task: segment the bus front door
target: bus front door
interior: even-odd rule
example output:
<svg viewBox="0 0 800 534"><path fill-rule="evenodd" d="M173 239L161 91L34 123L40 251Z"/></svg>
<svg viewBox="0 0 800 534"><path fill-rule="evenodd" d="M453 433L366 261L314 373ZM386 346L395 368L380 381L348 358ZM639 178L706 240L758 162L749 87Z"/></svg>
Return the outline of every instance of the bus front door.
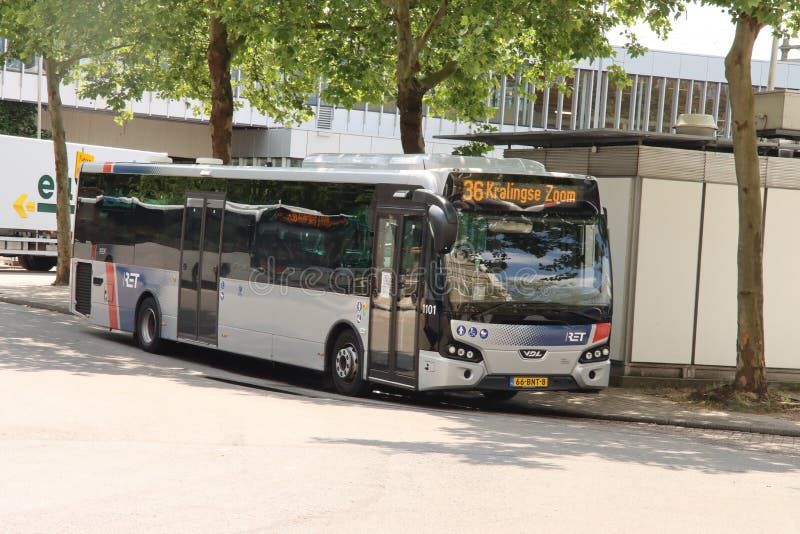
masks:
<svg viewBox="0 0 800 534"><path fill-rule="evenodd" d="M188 193L185 207L181 246L178 323L178 338L202 342L217 345L219 292L219 272L222 230L225 203L224 194L214 193Z"/></svg>
<svg viewBox="0 0 800 534"><path fill-rule="evenodd" d="M418 320L417 305L420 289L422 258L423 215L379 211L377 219L375 249L375 277L371 302L370 345L368 364L369 378L415 389L417 383L417 342Z"/></svg>

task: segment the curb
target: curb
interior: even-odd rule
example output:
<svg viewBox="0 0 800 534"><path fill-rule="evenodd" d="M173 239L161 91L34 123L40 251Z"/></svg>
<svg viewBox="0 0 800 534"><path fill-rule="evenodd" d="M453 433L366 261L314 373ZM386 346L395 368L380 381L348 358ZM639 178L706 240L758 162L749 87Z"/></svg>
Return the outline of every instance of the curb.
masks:
<svg viewBox="0 0 800 534"><path fill-rule="evenodd" d="M723 422L693 421L682 419L671 419L664 417L635 416L574 411L550 407L530 405L543 413L573 418L581 418L608 421L650 424L705 430L715 430L737 432L743 432L779 436L800 438L800 428L777 428L771 427L767 424L756 423L750 424L735 424Z"/></svg>
<svg viewBox="0 0 800 534"><path fill-rule="evenodd" d="M4 295L0 295L0 302L29 307L30 308L41 309L58 313L69 315L68 304L59 304L43 302L38 302L27 300L27 299Z"/></svg>

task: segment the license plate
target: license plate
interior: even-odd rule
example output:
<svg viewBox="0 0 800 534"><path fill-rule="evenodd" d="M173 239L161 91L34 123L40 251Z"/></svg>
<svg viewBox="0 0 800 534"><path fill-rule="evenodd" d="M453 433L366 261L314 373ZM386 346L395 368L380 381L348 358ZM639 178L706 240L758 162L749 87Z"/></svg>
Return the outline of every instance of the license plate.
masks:
<svg viewBox="0 0 800 534"><path fill-rule="evenodd" d="M544 388L548 387L548 377L524 376L511 376L509 386L516 388Z"/></svg>

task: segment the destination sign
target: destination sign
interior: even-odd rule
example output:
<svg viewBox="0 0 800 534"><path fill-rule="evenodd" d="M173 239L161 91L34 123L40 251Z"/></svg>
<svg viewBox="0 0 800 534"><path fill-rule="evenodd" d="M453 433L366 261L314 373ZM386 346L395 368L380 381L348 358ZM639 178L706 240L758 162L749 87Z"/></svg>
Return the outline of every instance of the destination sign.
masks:
<svg viewBox="0 0 800 534"><path fill-rule="evenodd" d="M526 207L542 205L575 205L579 199L579 189L574 186L543 183L526 183L504 182L475 179L468 179L463 181L461 195L461 201L479 203L497 201L511 202L521 207Z"/></svg>
<svg viewBox="0 0 800 534"><path fill-rule="evenodd" d="M322 229L328 229L343 226L347 224L347 218L340 216L331 216L293 212L281 210L275 214L275 219L291 224L309 226Z"/></svg>

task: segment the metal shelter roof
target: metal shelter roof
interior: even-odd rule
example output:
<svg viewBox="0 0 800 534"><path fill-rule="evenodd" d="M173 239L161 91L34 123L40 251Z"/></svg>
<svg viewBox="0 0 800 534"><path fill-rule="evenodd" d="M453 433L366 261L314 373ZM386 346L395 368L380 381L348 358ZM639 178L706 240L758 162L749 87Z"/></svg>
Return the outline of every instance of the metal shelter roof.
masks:
<svg viewBox="0 0 800 534"><path fill-rule="evenodd" d="M581 130L547 130L512 132L492 132L456 135L440 135L435 138L469 141L480 141L491 145L526 146L546 148L633 145L642 145L701 150L710 150L732 152L732 140L697 135L673 134L615 129L583 129ZM796 153L800 152L800 144L773 141L759 143L760 151L765 154L776 150L790 150Z"/></svg>

